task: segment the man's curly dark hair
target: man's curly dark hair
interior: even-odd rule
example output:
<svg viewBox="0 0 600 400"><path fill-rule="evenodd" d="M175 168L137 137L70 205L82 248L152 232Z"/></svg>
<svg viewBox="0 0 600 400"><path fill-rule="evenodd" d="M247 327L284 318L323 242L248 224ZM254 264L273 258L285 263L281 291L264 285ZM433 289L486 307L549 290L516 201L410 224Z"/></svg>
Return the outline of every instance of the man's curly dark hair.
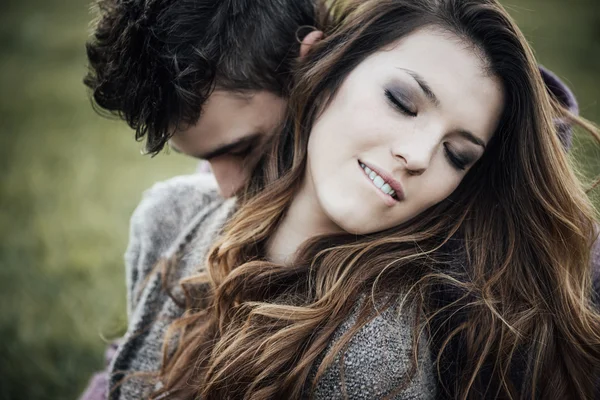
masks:
<svg viewBox="0 0 600 400"><path fill-rule="evenodd" d="M146 139L146 151L153 154L160 152L176 127L194 123L200 118L202 106L215 87L233 91L266 90L282 96L287 94L293 63L299 52L298 34L300 26L315 26L315 8L312 0L98 0L96 4L99 14L92 37L86 45L90 69L83 81L91 90L94 106L98 112L116 115L125 120L135 131L136 140Z"/></svg>

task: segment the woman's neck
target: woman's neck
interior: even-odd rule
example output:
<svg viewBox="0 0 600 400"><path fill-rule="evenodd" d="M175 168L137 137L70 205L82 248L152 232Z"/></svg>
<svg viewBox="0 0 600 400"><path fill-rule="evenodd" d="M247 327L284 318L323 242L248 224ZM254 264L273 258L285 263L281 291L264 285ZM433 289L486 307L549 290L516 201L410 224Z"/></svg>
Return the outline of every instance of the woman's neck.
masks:
<svg viewBox="0 0 600 400"><path fill-rule="evenodd" d="M324 213L313 191L310 184L303 184L302 187L294 197L291 204L281 222L267 244L267 257L270 261L281 264L288 265L294 261L297 249L307 240L318 235L340 232L342 230L331 221L329 217Z"/></svg>

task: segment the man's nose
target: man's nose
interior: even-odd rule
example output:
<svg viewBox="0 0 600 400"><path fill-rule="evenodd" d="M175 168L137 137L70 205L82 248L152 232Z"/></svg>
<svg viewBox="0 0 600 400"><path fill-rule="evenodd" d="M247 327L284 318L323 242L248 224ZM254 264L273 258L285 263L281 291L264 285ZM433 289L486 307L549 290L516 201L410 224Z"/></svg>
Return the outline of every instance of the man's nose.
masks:
<svg viewBox="0 0 600 400"><path fill-rule="evenodd" d="M234 196L239 190L243 188L248 177L242 161L232 157L222 156L210 160L210 164L212 172L217 182L221 196L226 198Z"/></svg>

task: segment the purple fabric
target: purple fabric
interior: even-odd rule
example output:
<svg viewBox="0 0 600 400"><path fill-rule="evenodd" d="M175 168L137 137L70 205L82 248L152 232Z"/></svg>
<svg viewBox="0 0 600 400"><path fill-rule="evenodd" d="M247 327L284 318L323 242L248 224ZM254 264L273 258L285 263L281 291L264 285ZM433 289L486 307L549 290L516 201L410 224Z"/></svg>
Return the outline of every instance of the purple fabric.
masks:
<svg viewBox="0 0 600 400"><path fill-rule="evenodd" d="M593 247L591 256L592 274L593 292L594 300L594 304L600 309L600 238L597 234L600 232L600 228L597 227L597 233L596 240Z"/></svg>
<svg viewBox="0 0 600 400"><path fill-rule="evenodd" d="M108 390L108 384L109 380L108 371L109 366L115 354L119 344L119 341L115 341L110 343L105 352L105 370L95 373L90 380L84 393L80 396L79 400L103 400L107 398Z"/></svg>
<svg viewBox="0 0 600 400"><path fill-rule="evenodd" d="M212 173L211 171L210 164L209 162L205 160L201 160L198 164L196 171L198 173Z"/></svg>
<svg viewBox="0 0 600 400"><path fill-rule="evenodd" d="M544 80L548 92L553 96L566 108L573 114L578 115L579 111L578 105L575 97L571 90L551 71L540 65L539 69ZM572 144L572 128L568 121L561 119L555 119L555 123L557 127L559 138L567 151L569 150Z"/></svg>

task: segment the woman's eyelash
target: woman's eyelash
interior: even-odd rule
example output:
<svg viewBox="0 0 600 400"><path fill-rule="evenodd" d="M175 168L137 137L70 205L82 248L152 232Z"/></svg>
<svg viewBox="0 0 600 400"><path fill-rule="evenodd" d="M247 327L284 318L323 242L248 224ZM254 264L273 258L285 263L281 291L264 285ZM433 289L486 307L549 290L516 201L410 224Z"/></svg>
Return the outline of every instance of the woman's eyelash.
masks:
<svg viewBox="0 0 600 400"><path fill-rule="evenodd" d="M461 170L465 170L469 162L462 159L450 151L447 145L444 145L445 154L448 159L457 169Z"/></svg>
<svg viewBox="0 0 600 400"><path fill-rule="evenodd" d="M417 113L412 111L405 105L394 96L390 91L386 89L385 91L385 95L387 99L391 102L394 107L398 109L403 113L407 115L412 117L416 117Z"/></svg>

